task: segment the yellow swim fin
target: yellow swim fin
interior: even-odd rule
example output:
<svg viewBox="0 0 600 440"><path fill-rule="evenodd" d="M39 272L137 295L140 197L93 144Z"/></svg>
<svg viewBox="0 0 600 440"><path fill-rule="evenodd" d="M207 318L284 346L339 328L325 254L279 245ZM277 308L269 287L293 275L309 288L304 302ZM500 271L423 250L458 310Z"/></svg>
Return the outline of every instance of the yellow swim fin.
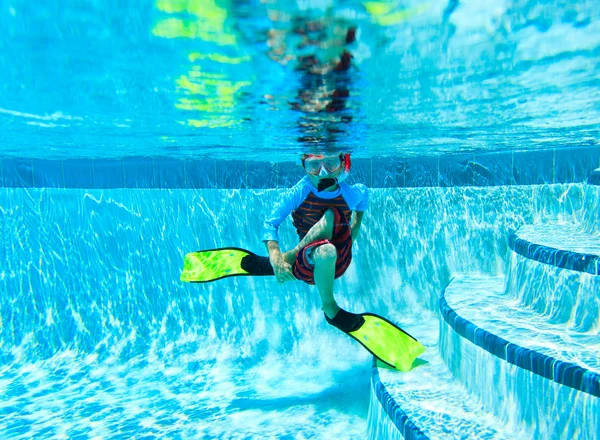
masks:
<svg viewBox="0 0 600 440"><path fill-rule="evenodd" d="M400 371L410 371L416 358L425 351L425 347L413 337L388 320L378 315L370 313L354 314L341 309L332 320L325 315L328 323L336 327L356 340L380 361Z"/></svg>
<svg viewBox="0 0 600 440"><path fill-rule="evenodd" d="M273 275L274 273L268 257L262 257L244 249L231 247L199 251L186 254L184 261L184 268L180 276L180 280L184 282L200 283L212 281L231 276L256 276Z"/></svg>

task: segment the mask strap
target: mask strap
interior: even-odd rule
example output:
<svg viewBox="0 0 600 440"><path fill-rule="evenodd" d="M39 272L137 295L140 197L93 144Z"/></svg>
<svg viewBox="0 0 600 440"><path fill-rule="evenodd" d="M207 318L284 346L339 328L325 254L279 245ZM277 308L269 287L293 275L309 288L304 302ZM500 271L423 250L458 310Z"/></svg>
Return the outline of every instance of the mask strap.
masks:
<svg viewBox="0 0 600 440"><path fill-rule="evenodd" d="M343 161L344 173L348 173L349 172L351 167L351 163L350 154L344 154L342 159Z"/></svg>

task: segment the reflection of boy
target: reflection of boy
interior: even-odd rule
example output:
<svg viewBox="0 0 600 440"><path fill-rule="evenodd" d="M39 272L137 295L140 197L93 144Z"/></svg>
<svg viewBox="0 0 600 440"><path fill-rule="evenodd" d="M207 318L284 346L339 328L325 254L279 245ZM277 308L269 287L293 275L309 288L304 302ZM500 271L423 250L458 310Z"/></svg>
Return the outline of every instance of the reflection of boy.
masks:
<svg viewBox="0 0 600 440"><path fill-rule="evenodd" d="M341 310L334 299L333 290L334 279L341 277L350 264L352 257L352 243L358 235L361 225L363 215L368 206L368 189L362 184L349 185L343 182L350 170L350 156L341 154L337 156L326 156L306 155L302 157L302 163L307 175L292 188L283 194L270 217L264 222L263 240L267 245L270 261L277 279L281 283L297 279L316 286L320 294L323 310L329 322L347 331L363 322L357 322L357 316ZM290 213L300 239L299 245L282 254L278 244L278 227ZM350 322L341 323L331 322L334 318ZM348 224L352 216L352 225Z"/></svg>

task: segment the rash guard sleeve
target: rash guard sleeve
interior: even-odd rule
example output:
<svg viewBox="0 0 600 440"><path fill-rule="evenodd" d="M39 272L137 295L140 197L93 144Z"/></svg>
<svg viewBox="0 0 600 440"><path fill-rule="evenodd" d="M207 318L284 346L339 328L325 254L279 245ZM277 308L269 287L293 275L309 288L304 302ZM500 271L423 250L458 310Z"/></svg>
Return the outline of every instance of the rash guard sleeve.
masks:
<svg viewBox="0 0 600 440"><path fill-rule="evenodd" d="M360 194L360 198L355 208L356 211L366 211L368 207L368 188L363 184L357 184L355 186Z"/></svg>
<svg viewBox="0 0 600 440"><path fill-rule="evenodd" d="M273 240L274 241L279 241L278 230L280 225L294 209L298 207L308 192L307 182L308 178L304 178L292 188L283 193L268 218L264 221L262 239L264 242Z"/></svg>

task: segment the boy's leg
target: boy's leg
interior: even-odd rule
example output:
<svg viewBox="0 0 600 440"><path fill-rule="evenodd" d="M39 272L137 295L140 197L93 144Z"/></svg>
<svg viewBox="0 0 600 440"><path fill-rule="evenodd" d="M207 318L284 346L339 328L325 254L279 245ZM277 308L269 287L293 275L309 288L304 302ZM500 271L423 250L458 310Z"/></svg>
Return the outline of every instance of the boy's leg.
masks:
<svg viewBox="0 0 600 440"><path fill-rule="evenodd" d="M342 263L346 268L350 260L350 250L340 252L334 244L324 240L332 240L334 233L339 235L335 236L344 240L344 236L349 237L349 226L345 226L346 220L343 214L338 210L335 214L332 209L328 209L323 216L308 232L296 247L282 255L283 259L290 264L294 265L298 253L305 247L314 243L317 245L308 251L313 264L312 270L307 267L299 272L311 271L313 280L319 292L322 303L322 308L327 317L333 319L340 309L334 298L333 288L339 255L343 257ZM316 244L320 240L323 244Z"/></svg>
<svg viewBox="0 0 600 440"><path fill-rule="evenodd" d="M296 260L296 255L304 246L323 239L331 239L332 237L334 225L334 215L333 210L328 209L320 220L312 227L295 248L282 254L282 258L289 264L293 264Z"/></svg>
<svg viewBox="0 0 600 440"><path fill-rule="evenodd" d="M314 280L322 301L322 310L329 318L333 319L338 312L339 308L334 298L333 289L337 256L337 251L334 245L327 243L317 247L313 252L312 256L314 260Z"/></svg>

